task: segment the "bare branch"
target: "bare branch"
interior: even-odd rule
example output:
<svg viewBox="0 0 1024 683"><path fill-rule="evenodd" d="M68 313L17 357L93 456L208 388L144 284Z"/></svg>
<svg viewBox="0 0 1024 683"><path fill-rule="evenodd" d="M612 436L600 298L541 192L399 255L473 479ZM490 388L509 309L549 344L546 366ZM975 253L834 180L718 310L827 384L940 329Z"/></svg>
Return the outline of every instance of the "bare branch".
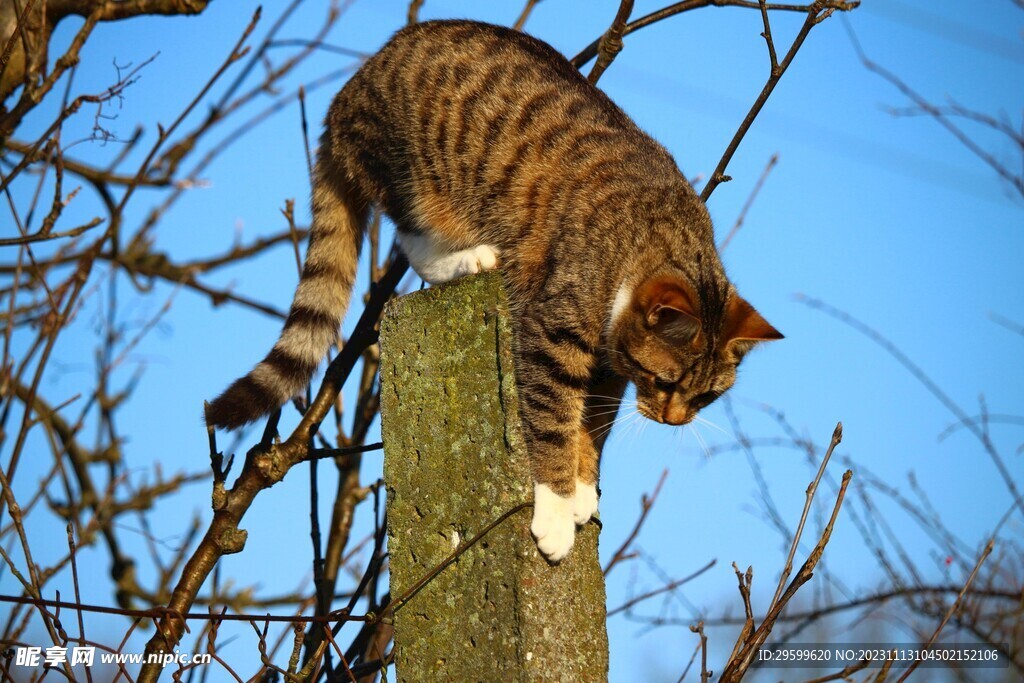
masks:
<svg viewBox="0 0 1024 683"><path fill-rule="evenodd" d="M407 20L408 26L419 22L419 17L418 19L419 11L423 5L425 0L410 0L410 2L407 13Z"/></svg>
<svg viewBox="0 0 1024 683"><path fill-rule="evenodd" d="M639 595L612 609L608 610L607 617L609 618L621 612L625 612L629 610L633 607L649 599L675 590L681 586L698 577L709 570L716 565L717 561L713 559L701 568L690 574L684 577L670 582L660 587Z"/></svg>
<svg viewBox="0 0 1024 683"><path fill-rule="evenodd" d="M742 227L746 216L753 203L757 197L767 178L778 161L778 153L771 156L754 187L740 211L734 224L730 231L718 246L720 252L724 251Z"/></svg>
<svg viewBox="0 0 1024 683"><path fill-rule="evenodd" d="M685 0L673 4L631 22L624 29L623 36L670 17L692 10L712 6L718 7L731 6L760 10L761 6L757 0ZM599 53L600 38L593 42L572 58L571 62L576 68L580 68ZM766 9L770 11L783 11L803 13L809 13L816 3L806 5L778 3L766 3ZM825 0L823 9L832 10L849 11L859 6L859 0L845 2L837 0Z"/></svg>
<svg viewBox="0 0 1024 683"><path fill-rule="evenodd" d="M718 185L732 179L724 173L740 143L781 78L789 67L805 40L811 29L829 16L836 9L847 11L854 9L860 3L833 3L817 0L807 7L805 20L782 61L777 62L769 28L767 21L767 10L769 6L762 0L759 4L765 23L765 38L769 45L769 50L772 64L769 76L761 92L737 130L726 150L701 193L701 199L706 202Z"/></svg>
<svg viewBox="0 0 1024 683"><path fill-rule="evenodd" d="M601 76L623 48L623 34L634 4L633 0L621 0L619 8L610 27L600 39L599 43L597 59L588 76L588 81L595 86Z"/></svg>
<svg viewBox="0 0 1024 683"><path fill-rule="evenodd" d="M527 21L537 4L539 4L540 0L527 0L519 16L513 25L513 29L521 31L523 30Z"/></svg>
<svg viewBox="0 0 1024 683"><path fill-rule="evenodd" d="M777 589L770 604L769 611L776 606L782 595L786 582L792 569L792 563L803 532L804 526L820 481L835 448L842 441L842 422L836 425L830 444L817 473L814 480L809 484L806 493L806 499L803 511L794 536L785 566L782 572Z"/></svg>
<svg viewBox="0 0 1024 683"><path fill-rule="evenodd" d="M923 648L923 650L929 650L935 642L939 634L949 620L957 611L982 565L994 549L994 538L989 540L959 594ZM899 683L906 680L910 675L920 664L922 660L916 658L897 681Z"/></svg>
<svg viewBox="0 0 1024 683"><path fill-rule="evenodd" d="M859 59L865 68L886 80L913 103L922 112L929 116L945 129L968 150L993 170L1019 194L1024 197L1024 174L1015 174L984 149L950 119L949 113L944 108L934 105L892 72L868 58L848 23L844 23L851 42ZM951 109L955 115L972 119L983 123L1005 135L1020 148L1023 157L1022 136L1012 129L997 122L990 117L955 106Z"/></svg>
<svg viewBox="0 0 1024 683"><path fill-rule="evenodd" d="M662 486L668 475L668 470L664 469L650 495L644 493L641 498L641 512L633 528L604 568L603 573L607 577L613 568L628 557L629 550L643 526L650 511L656 502Z"/></svg>
<svg viewBox="0 0 1024 683"><path fill-rule="evenodd" d="M1024 502L1011 474L1004 461L980 428L972 422L967 414L915 363L893 343L875 330L844 311L836 308L823 301L800 294L795 299L811 308L819 310L853 328L879 345L902 365L948 410L977 437L995 465L1018 510L1024 515Z"/></svg>

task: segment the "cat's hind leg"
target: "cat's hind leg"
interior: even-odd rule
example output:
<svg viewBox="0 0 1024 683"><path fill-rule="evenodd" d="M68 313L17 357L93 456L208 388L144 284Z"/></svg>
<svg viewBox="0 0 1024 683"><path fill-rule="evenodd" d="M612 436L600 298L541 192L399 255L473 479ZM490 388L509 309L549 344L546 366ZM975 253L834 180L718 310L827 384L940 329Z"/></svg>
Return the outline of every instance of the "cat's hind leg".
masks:
<svg viewBox="0 0 1024 683"><path fill-rule="evenodd" d="M430 284L439 284L465 276L494 269L498 263L499 250L486 244L460 250L452 250L442 240L422 232L399 231L399 241L402 249L416 273Z"/></svg>

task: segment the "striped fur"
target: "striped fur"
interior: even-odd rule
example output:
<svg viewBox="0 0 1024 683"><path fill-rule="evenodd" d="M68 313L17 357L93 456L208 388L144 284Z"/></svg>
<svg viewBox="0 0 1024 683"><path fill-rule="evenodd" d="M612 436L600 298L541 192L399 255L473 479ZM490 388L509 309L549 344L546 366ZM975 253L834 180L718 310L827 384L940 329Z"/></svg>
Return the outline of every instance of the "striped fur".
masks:
<svg viewBox="0 0 1024 683"><path fill-rule="evenodd" d="M572 544L574 520L585 521L596 506L597 464L605 430L627 381L636 383L639 412L662 423L683 424L733 384L738 361L755 342L782 337L731 287L717 253L707 211L668 153L547 44L518 32L469 21L427 22L403 29L358 71L332 102L321 143L313 205L315 221L306 266L283 335L266 359L210 406L209 421L232 428L272 410L303 386L333 339L349 298L367 206L375 203L394 220L413 267L426 279L436 282L487 267L498 254L513 311L522 418L538 493L533 529L544 554L557 561Z"/></svg>
<svg viewBox="0 0 1024 683"><path fill-rule="evenodd" d="M341 321L350 299L367 215L367 202L358 200L348 189L329 156L323 155L318 161L312 201L313 225L303 271L287 318L280 337L266 357L247 375L233 382L225 392L207 406L206 419L209 424L230 429L237 428L273 411L306 386L312 374L336 339Z"/></svg>

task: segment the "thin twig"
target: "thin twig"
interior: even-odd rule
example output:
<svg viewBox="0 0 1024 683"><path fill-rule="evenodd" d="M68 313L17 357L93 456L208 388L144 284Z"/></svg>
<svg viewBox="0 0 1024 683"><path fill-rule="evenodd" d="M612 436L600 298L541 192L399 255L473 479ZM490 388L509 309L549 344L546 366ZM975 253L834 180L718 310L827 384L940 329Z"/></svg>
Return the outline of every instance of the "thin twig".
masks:
<svg viewBox="0 0 1024 683"><path fill-rule="evenodd" d="M618 10L610 27L600 39L597 59L588 76L588 81L595 86L601 76L623 48L623 34L634 4L634 0L621 0Z"/></svg>
<svg viewBox="0 0 1024 683"><path fill-rule="evenodd" d="M877 331L848 313L821 300L798 293L794 299L807 306L821 311L853 328L879 345L902 365L948 410L976 436L998 471L1018 511L1024 516L1024 501L1011 473L999 453L986 437L982 429L972 421L965 411L956 404L927 374L890 340Z"/></svg>
<svg viewBox="0 0 1024 683"><path fill-rule="evenodd" d="M701 683L707 683L714 672L707 670L707 638L704 632L704 621L698 621L697 625L689 627L691 631L698 634L700 642L701 662Z"/></svg>
<svg viewBox="0 0 1024 683"><path fill-rule="evenodd" d="M960 592L922 649L926 651L930 649L935 642L939 634L951 617L957 612L964 597L967 593L979 570L994 548L995 539L991 538L986 545ZM916 657L896 683L903 683L910 675L920 664L922 659Z"/></svg>
<svg viewBox="0 0 1024 683"><path fill-rule="evenodd" d="M603 573L606 578L615 566L627 558L629 549L637 537L644 524L649 513L656 502L662 486L668 475L667 467L662 473L650 495L644 493L641 497L641 512L631 531L603 569Z"/></svg>
<svg viewBox="0 0 1024 683"><path fill-rule="evenodd" d="M934 105L892 72L868 58L848 22L844 22L844 26L856 53L864 67L882 78L893 86L925 113L931 117L967 149L993 170L1015 190L1024 197L1024 174L1015 174L991 154L986 151L948 117L943 109ZM1020 144L1020 139L1014 132L1009 138ZM1001 130L1001 126L995 125L995 130ZM976 120L981 115L975 115Z"/></svg>
<svg viewBox="0 0 1024 683"><path fill-rule="evenodd" d="M419 12L424 3L425 0L410 0L410 2L407 13L407 21L408 25L412 25L418 23L419 19Z"/></svg>
<svg viewBox="0 0 1024 683"><path fill-rule="evenodd" d="M749 210L753 204L771 171L777 163L779 155L775 153L770 158L737 217L736 221L726 236L718 246L719 253L724 251L742 227L746 216Z"/></svg>
<svg viewBox="0 0 1024 683"><path fill-rule="evenodd" d="M342 386L366 347L377 340L376 323L384 307L408 268L408 261L399 256L372 290L371 296L348 342L327 369L320 391L289 438L265 452L257 450L246 461L238 480L230 491L224 491L206 534L186 564L168 605L168 614L186 612L193 603L200 588L221 557L227 554L241 552L247 535L239 527L239 523L260 492L282 479L293 466L308 457L309 439L328 412ZM173 649L184 633L184 622L165 616L160 621L157 632L147 643L146 654L163 653ZM145 666L140 673L139 682L154 683L159 672L156 666Z"/></svg>
<svg viewBox="0 0 1024 683"><path fill-rule="evenodd" d="M702 567L689 575L684 577L670 582L658 588L644 593L629 600L615 608L608 610L607 617L609 618L621 612L628 611L633 607L651 598L664 593L673 591L683 585L698 577L709 570L716 565L717 560L713 559Z"/></svg>
<svg viewBox="0 0 1024 683"><path fill-rule="evenodd" d="M801 539L805 523L820 481L826 469L835 448L842 440L842 423L838 422L835 428L828 448L814 479L807 487L805 504L787 557L786 563L780 577L778 585L769 607L769 611L776 606L782 594L791 571L794 557Z"/></svg>
<svg viewBox="0 0 1024 683"><path fill-rule="evenodd" d="M518 18L514 23L513 28L519 31L523 30L527 21L535 7L541 0L527 0Z"/></svg>
<svg viewBox="0 0 1024 683"><path fill-rule="evenodd" d="M807 7L805 20L781 62L777 62L767 19L767 5L762 0L759 4L765 23L765 38L769 45L772 62L769 76L759 95L738 128L721 159L701 192L701 200L706 202L718 185L732 179L724 173L739 145L781 78L789 67L806 39L811 29L832 13L836 9L849 10L855 8L859 3L844 3L840 6L820 0L816 0Z"/></svg>

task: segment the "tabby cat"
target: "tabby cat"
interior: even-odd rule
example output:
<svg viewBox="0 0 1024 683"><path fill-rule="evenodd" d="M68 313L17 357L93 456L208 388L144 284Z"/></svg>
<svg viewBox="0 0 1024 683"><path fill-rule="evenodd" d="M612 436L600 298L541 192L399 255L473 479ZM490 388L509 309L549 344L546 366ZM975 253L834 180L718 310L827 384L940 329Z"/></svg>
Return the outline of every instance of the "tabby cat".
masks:
<svg viewBox="0 0 1024 683"><path fill-rule="evenodd" d="M708 212L671 157L548 44L510 29L467 21L431 21L402 29L349 80L330 106L317 160L312 200L313 222L305 265L281 336L264 360L211 403L206 419L218 427L236 428L274 410L303 388L335 339L350 298L369 208L377 204L396 222L401 247L418 275L433 284L501 266L512 309L521 414L536 489L532 528L541 552L553 562L565 557L574 543L575 525L586 523L597 508L598 460L611 403L617 403L628 381L636 385L638 412L659 423L683 425L733 385L740 360L756 342L782 338L731 286L717 253Z"/></svg>

